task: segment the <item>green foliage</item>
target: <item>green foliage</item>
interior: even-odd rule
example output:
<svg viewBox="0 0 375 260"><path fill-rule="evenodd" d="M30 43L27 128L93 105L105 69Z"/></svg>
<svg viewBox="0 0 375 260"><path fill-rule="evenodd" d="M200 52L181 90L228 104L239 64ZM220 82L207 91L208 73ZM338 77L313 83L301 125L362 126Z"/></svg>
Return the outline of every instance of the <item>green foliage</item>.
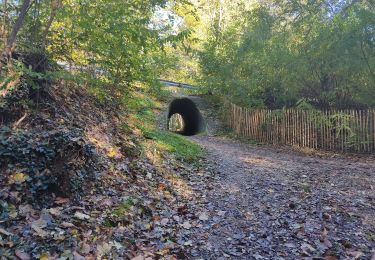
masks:
<svg viewBox="0 0 375 260"><path fill-rule="evenodd" d="M132 0L124 2L119 0L54 1L59 5L54 5L47 1L36 1L31 8L17 39L18 51L46 53L49 58L61 63L72 75L71 79L79 81L80 85L93 87L92 91L103 100L107 96L120 97L131 92L135 82L143 81L154 87L158 78L164 77L203 86L213 92L228 97L237 104L249 107L265 107L273 109L295 106L297 101L303 99L309 104L317 108L363 108L375 105L375 45L374 38L375 18L373 5L366 1L355 1L317 0L308 2L299 0L289 1L206 0L202 1ZM5 8L8 14L5 33L9 32L16 19L16 12L19 2L10 0ZM165 25L157 19L157 11L162 9L172 13ZM3 88L16 76L12 74L2 78ZM182 18L181 23L176 30L173 23ZM152 91L157 92L161 89L156 87ZM29 75L33 78L43 75ZM24 73L32 74L31 70Z"/></svg>
<svg viewBox="0 0 375 260"><path fill-rule="evenodd" d="M82 137L82 130L77 129L49 131L43 131L33 132L20 130L16 131L3 126L0 130L0 168L5 169L8 176L8 183L17 190L25 190L29 194L39 194L54 186L57 191L63 193L74 193L80 191L83 187L83 179L93 175L94 169L90 168L90 161L94 155L94 148L86 143ZM82 153L87 161L71 163L68 169L64 164L70 161L78 153ZM32 196L30 200L37 197Z"/></svg>
<svg viewBox="0 0 375 260"><path fill-rule="evenodd" d="M52 78L52 74L47 74L39 72L34 71L31 66L27 66L22 62L18 60L12 60L12 65L13 75L16 75L17 78L22 78L25 83L29 86L34 89L37 89L41 86L36 82L43 80L48 80Z"/></svg>
<svg viewBox="0 0 375 260"><path fill-rule="evenodd" d="M271 0L246 6L246 1L239 0L227 7L218 5L212 7L216 16L208 26L209 34L199 58L202 75L202 84L215 93L228 97L237 104L248 107L266 107L272 109L295 106L297 101L302 99L315 108L362 108L374 105L373 98L375 94L375 42L374 38L375 18L374 10L367 2L337 1L275 1ZM221 27L217 22L218 18L221 22Z"/></svg>
<svg viewBox="0 0 375 260"><path fill-rule="evenodd" d="M0 74L0 90L9 89L10 89L9 85L14 81L19 79L20 75L17 73L13 73L13 74L2 76Z"/></svg>
<svg viewBox="0 0 375 260"><path fill-rule="evenodd" d="M295 105L296 107L297 108L301 110L314 110L314 108L305 98L301 98L301 99L297 101Z"/></svg>
<svg viewBox="0 0 375 260"><path fill-rule="evenodd" d="M43 53L50 59L62 64L61 70L69 71L70 75L69 80L77 81L81 86L87 86L91 92L103 100L110 96L114 98L129 94L136 82L145 82L153 87L163 71L172 66L170 54L165 51L168 46L176 45L190 36L190 28L177 31L166 30L166 25L153 26L155 11L166 7L167 0L133 0L127 1L113 0L109 1L97 0L84 1L70 0L66 1L54 0L52 2L46 1L34 1L26 16L25 21L17 37L17 52L24 53ZM16 20L19 1L9 0L4 8L8 8L6 29L5 33L9 33ZM27 66L17 72L34 78L45 77L49 75L36 74ZM9 81L16 77L13 73L11 78L2 78L1 81ZM8 84L2 84L2 88L6 88ZM151 91L161 91L156 88ZM34 85L35 80L29 82ZM165 23L173 23L172 20Z"/></svg>
<svg viewBox="0 0 375 260"><path fill-rule="evenodd" d="M127 108L133 115L136 119L137 121L136 126L139 128L146 126L144 125L154 124L155 122L155 116L152 110L152 109L157 108L158 105L156 101L148 97L143 95L139 96L133 95L132 98L128 98L127 107Z"/></svg>

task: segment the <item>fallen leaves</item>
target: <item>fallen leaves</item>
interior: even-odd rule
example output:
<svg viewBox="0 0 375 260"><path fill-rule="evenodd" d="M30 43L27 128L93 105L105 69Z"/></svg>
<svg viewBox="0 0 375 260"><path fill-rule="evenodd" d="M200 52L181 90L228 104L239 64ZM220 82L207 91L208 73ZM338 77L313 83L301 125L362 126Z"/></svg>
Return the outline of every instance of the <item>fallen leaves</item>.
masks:
<svg viewBox="0 0 375 260"><path fill-rule="evenodd" d="M31 228L35 231L37 235L43 238L46 238L44 237L48 236L49 233L45 231L41 228L35 225L32 225Z"/></svg>
<svg viewBox="0 0 375 260"><path fill-rule="evenodd" d="M339 259L335 256L334 256L328 255L330 256L326 256L325 255L324 260L337 260Z"/></svg>
<svg viewBox="0 0 375 260"><path fill-rule="evenodd" d="M15 255L21 260L29 260L31 259L30 255L22 251L17 249L15 252Z"/></svg>
<svg viewBox="0 0 375 260"><path fill-rule="evenodd" d="M193 221L192 234L185 241L192 239L193 248L188 250L196 258L208 255L212 258L232 257L241 254L259 259L301 259L320 258L330 260L359 258L367 259L371 250L371 240L365 237L362 230L369 230L369 226L359 214L348 214L352 212L361 211L366 216L373 213L368 199L369 193L356 192L356 187L347 184L354 181L362 182L360 176L366 175L366 180L372 182L368 177L374 175L367 170L365 174L354 167L342 174L343 166L332 161L315 164L308 164L311 158L296 157L289 154L276 155L270 150L264 148L250 147L228 140L223 141L215 138L197 137L198 142L203 143L207 148L213 170L220 172L220 178L209 182L213 188L203 195L207 196L195 215L199 221L197 226ZM276 168L271 165L258 165L242 163L238 158L245 157L253 157L259 154L280 165ZM335 176L332 172L332 168L340 168L340 176ZM208 220L200 217L203 212L208 212ZM351 246L347 247L342 238L349 239ZM213 246L207 247L207 241L213 242Z"/></svg>
<svg viewBox="0 0 375 260"><path fill-rule="evenodd" d="M78 211L76 213L75 211L74 218L75 218L79 220L89 220L90 218L90 216L86 214L82 213Z"/></svg>
<svg viewBox="0 0 375 260"><path fill-rule="evenodd" d="M55 204L59 205L64 204L69 202L70 200L69 198L57 197L54 202Z"/></svg>
<svg viewBox="0 0 375 260"><path fill-rule="evenodd" d="M104 256L110 252L113 245L111 244L113 243L108 243L104 242L102 243L98 245L97 244L96 250L96 254L98 258L100 258Z"/></svg>
<svg viewBox="0 0 375 260"><path fill-rule="evenodd" d="M168 224L169 220L168 218L163 218L160 222L160 223L162 226L166 226Z"/></svg>
<svg viewBox="0 0 375 260"><path fill-rule="evenodd" d="M226 213L226 211L219 210L217 213L218 216L224 216ZM250 212L250 214L251 214L251 213Z"/></svg>
<svg viewBox="0 0 375 260"><path fill-rule="evenodd" d="M350 250L348 251L347 252L347 253L351 258L355 260L355 259L359 259L364 255L363 252L358 251L354 250Z"/></svg>
<svg viewBox="0 0 375 260"><path fill-rule="evenodd" d="M35 231L37 235L43 238L47 237L49 234L49 233L42 229L46 227L47 227L48 223L51 221L51 217L47 215L42 213L39 219L32 222L31 224L31 228Z"/></svg>
<svg viewBox="0 0 375 260"><path fill-rule="evenodd" d="M18 207L18 211L19 215L20 215L24 217L25 217L29 214L31 214L35 212L35 211L31 205L29 204L23 204Z"/></svg>
<svg viewBox="0 0 375 260"><path fill-rule="evenodd" d="M39 257L39 260L49 260L50 258L50 256L48 252L46 252L42 253Z"/></svg>
<svg viewBox="0 0 375 260"><path fill-rule="evenodd" d="M79 252L74 251L73 254L74 260L85 260L86 258L78 253Z"/></svg>
<svg viewBox="0 0 375 260"><path fill-rule="evenodd" d="M0 233L6 236L12 236L13 234L0 227Z"/></svg>
<svg viewBox="0 0 375 260"><path fill-rule="evenodd" d="M1 174L0 178L7 181L0 182L0 255L9 259L18 258L22 260L30 258L49 259L129 259L135 256L141 256L148 260L154 258L177 259L176 255L184 255L184 247L191 247L192 241L183 238L181 244L174 242L191 232L189 225L197 225L197 217L194 213L194 196L190 196L190 184L182 175L194 170L191 166L186 167L167 154L162 155L165 160L161 165L157 165L142 156L138 156L139 145L131 142L132 137L137 144L139 136L134 137L131 132L122 131L118 126L124 122L117 112L87 100L78 89L66 97L63 92L52 87L49 91L58 104L48 102L36 113L31 115L24 134L8 133L16 141L8 145L15 158ZM115 149L107 150L90 142L90 135L107 143ZM188 197L180 192L185 188L189 189ZM98 160L91 161L92 156L99 155ZM181 227L182 222L188 229ZM133 148L128 149L129 142ZM121 153L127 156L116 156ZM175 188L180 185L179 190Z"/></svg>
<svg viewBox="0 0 375 260"><path fill-rule="evenodd" d="M307 243L302 243L301 247L302 255L306 256L310 256L317 250L309 244Z"/></svg>
<svg viewBox="0 0 375 260"><path fill-rule="evenodd" d="M56 217L61 215L61 208L52 208L48 209L48 211L51 215L56 216Z"/></svg>
<svg viewBox="0 0 375 260"><path fill-rule="evenodd" d="M73 223L67 222L62 222L60 225L61 227L66 228L72 228L76 227Z"/></svg>
<svg viewBox="0 0 375 260"><path fill-rule="evenodd" d="M198 218L199 218L199 220L203 221L207 221L209 218L208 214L205 212L204 212L200 214Z"/></svg>
<svg viewBox="0 0 375 260"><path fill-rule="evenodd" d="M182 227L186 229L189 229L193 226L189 223L191 222L186 221L182 224L181 225Z"/></svg>
<svg viewBox="0 0 375 260"><path fill-rule="evenodd" d="M27 179L27 175L23 173L19 172L17 172L15 173L9 177L9 184L13 184L14 183L19 184L25 182Z"/></svg>
<svg viewBox="0 0 375 260"><path fill-rule="evenodd" d="M90 253L91 249L90 245L84 242L84 243L81 244L80 248L80 252L85 255Z"/></svg>

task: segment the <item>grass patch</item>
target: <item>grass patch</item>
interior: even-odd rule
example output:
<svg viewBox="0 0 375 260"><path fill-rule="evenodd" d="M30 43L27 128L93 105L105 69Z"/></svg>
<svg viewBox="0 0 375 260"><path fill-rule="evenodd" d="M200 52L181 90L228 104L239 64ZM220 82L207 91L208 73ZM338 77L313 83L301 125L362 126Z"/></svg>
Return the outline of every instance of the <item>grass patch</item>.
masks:
<svg viewBox="0 0 375 260"><path fill-rule="evenodd" d="M172 153L176 156L177 159L186 161L192 163L198 161L202 155L202 151L201 147L197 144L191 141L180 135L170 132L157 129L152 129L144 128L142 131L145 137L154 141L158 150L161 151Z"/></svg>
<svg viewBox="0 0 375 260"><path fill-rule="evenodd" d="M113 212L114 215L118 217L124 216L125 214L129 212L130 208L135 205L133 199L129 198L126 200L121 202L121 203Z"/></svg>

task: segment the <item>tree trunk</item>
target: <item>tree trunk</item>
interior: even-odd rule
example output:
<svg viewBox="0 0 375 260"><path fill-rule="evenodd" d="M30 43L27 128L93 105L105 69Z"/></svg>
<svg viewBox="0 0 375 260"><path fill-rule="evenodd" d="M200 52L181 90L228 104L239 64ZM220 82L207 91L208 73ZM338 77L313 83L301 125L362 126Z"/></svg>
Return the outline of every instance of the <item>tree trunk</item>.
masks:
<svg viewBox="0 0 375 260"><path fill-rule="evenodd" d="M7 33L6 32L8 16L7 7L8 9L8 4L7 0L4 0L3 9L3 15L4 13L3 22L1 28L1 36L4 43L4 47L6 46L6 42L7 36L6 38Z"/></svg>
<svg viewBox="0 0 375 260"><path fill-rule="evenodd" d="M52 0L51 5L51 13L49 19L47 23L44 31L42 35L42 48L44 49L46 45L47 36L51 26L54 19L57 14L58 10L61 6L62 2L62 0Z"/></svg>
<svg viewBox="0 0 375 260"><path fill-rule="evenodd" d="M31 0L24 0L21 6L19 15L15 23L7 40L6 45L2 53L2 56L0 60L0 69L3 64L3 62L7 60L12 52L17 35L23 24L28 10L29 10Z"/></svg>

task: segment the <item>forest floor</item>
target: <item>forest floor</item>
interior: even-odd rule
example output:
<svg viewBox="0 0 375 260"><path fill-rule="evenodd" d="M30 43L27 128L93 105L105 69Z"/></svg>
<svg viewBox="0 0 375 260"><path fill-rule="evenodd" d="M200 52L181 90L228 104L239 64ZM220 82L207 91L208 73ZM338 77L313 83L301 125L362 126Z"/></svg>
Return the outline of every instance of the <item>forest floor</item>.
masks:
<svg viewBox="0 0 375 260"><path fill-rule="evenodd" d="M195 136L191 138L206 149L206 155L204 161L208 173L198 183L205 182L207 185L194 188L201 196L196 211L200 212L199 223L191 232L191 241L190 256L195 259L302 259L375 259L375 162L371 157L364 157L327 154L323 156L303 154L287 148L278 148L254 145L224 137L217 137L212 131L207 135Z"/></svg>

